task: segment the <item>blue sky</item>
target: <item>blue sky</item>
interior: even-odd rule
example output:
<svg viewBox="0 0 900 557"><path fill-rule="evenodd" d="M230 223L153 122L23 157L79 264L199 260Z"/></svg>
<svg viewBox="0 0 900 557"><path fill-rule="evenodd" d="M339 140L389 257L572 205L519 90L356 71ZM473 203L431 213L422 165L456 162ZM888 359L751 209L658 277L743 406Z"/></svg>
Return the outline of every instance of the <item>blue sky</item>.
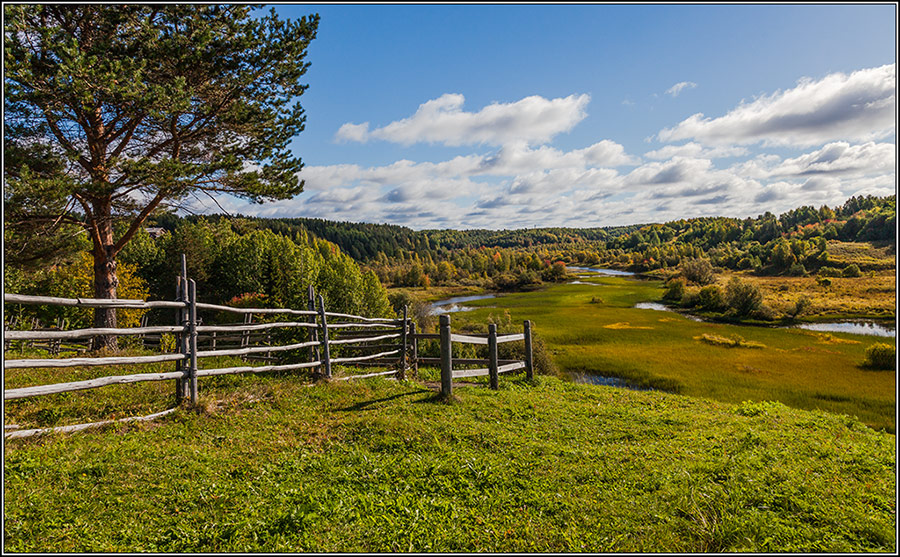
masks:
<svg viewBox="0 0 900 557"><path fill-rule="evenodd" d="M896 174L896 8L893 4L849 5L342 5L278 4L274 8L285 19L320 13L319 33L309 48L308 90L300 100L307 113L307 128L291 144L304 161L305 192L291 200L255 205L231 198L218 200L228 212L274 217L314 217L361 222L384 222L417 228L513 228L549 226L587 227L656 222L699 216L754 216L770 210L776 214L800 205L837 205L853 194L893 194Z"/></svg>

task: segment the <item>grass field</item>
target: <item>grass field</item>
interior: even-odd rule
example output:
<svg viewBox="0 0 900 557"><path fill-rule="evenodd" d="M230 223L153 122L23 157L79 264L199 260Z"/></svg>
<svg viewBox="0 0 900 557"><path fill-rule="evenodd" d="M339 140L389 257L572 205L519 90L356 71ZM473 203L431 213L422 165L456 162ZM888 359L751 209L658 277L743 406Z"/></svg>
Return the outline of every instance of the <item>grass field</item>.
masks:
<svg viewBox="0 0 900 557"><path fill-rule="evenodd" d="M551 286L536 292L515 294L467 303L481 309L452 315L455 324L484 323L490 315L508 312L514 322L532 319L535 333L543 338L560 368L569 374L582 373L623 378L637 385L728 402L775 400L796 408L817 409L855 416L874 428L895 432L895 372L863 369L864 350L874 342L885 342L884 338L693 321L677 313L633 308L637 302L660 300L663 292L660 282L614 277L581 279L591 284L570 284ZM703 335L740 340L762 346L751 348L704 342Z"/></svg>
<svg viewBox="0 0 900 557"><path fill-rule="evenodd" d="M663 393L590 386L540 376L534 384L503 376L500 390L459 386L451 403L440 402L422 383L371 379L355 383L311 384L296 376L259 375L203 380L200 407L180 410L153 423L110 426L100 430L6 442L4 456L4 550L10 552L594 552L617 551L892 552L895 548L895 437L835 414L800 411L775 403L730 404ZM108 391L101 388L93 397L102 402Z"/></svg>

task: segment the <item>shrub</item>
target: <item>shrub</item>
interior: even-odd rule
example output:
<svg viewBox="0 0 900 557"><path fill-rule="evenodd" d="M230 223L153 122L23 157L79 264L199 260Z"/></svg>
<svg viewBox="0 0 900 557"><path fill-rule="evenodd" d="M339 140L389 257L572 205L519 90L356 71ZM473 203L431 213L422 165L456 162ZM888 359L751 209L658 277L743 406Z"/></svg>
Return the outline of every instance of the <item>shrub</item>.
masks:
<svg viewBox="0 0 900 557"><path fill-rule="evenodd" d="M711 263L705 259L693 259L681 263L681 271L686 280L693 282L702 286L713 283L715 279L715 274Z"/></svg>
<svg viewBox="0 0 900 557"><path fill-rule="evenodd" d="M825 266L819 269L818 274L819 277L842 277L842 270L838 268Z"/></svg>
<svg viewBox="0 0 900 557"><path fill-rule="evenodd" d="M763 303L761 303L756 309L751 312L750 316L756 319L768 321L771 321L775 319L776 315L775 311L769 306Z"/></svg>
<svg viewBox="0 0 900 557"><path fill-rule="evenodd" d="M861 272L859 268L856 264L851 264L843 269L842 273L842 277L848 278L861 277Z"/></svg>
<svg viewBox="0 0 900 557"><path fill-rule="evenodd" d="M728 305L737 316L748 316L755 311L759 310L762 305L763 298L762 293L758 287L752 284L743 281L734 276L729 282L726 288L726 300Z"/></svg>
<svg viewBox="0 0 900 557"><path fill-rule="evenodd" d="M831 279L826 277L818 277L817 282L820 286L827 287L831 285L832 283Z"/></svg>
<svg viewBox="0 0 900 557"><path fill-rule="evenodd" d="M698 296L698 303L704 310L711 311L722 311L726 306L725 296L720 287L716 285L707 285L700 289Z"/></svg>
<svg viewBox="0 0 900 557"><path fill-rule="evenodd" d="M673 278L666 283L666 291L663 296L664 299L680 302L684 295L686 281L682 278Z"/></svg>
<svg viewBox="0 0 900 557"><path fill-rule="evenodd" d="M806 276L807 272L806 268L801 263L795 263L790 267L789 272L789 276Z"/></svg>
<svg viewBox="0 0 900 557"><path fill-rule="evenodd" d="M893 345L885 343L875 343L867 348L865 352L865 359L863 363L864 366L873 369L892 370L896 368L896 351Z"/></svg>
<svg viewBox="0 0 900 557"><path fill-rule="evenodd" d="M805 313L809 312L812 306L812 300L807 296L801 295L797 300L794 305L789 311L790 316L795 318Z"/></svg>

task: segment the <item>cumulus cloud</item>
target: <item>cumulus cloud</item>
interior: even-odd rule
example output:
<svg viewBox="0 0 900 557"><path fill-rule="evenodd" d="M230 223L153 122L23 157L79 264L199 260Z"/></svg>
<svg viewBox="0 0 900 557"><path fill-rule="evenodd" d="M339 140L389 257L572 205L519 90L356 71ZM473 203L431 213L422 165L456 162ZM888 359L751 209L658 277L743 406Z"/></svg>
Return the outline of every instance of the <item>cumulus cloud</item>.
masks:
<svg viewBox="0 0 900 557"><path fill-rule="evenodd" d="M895 132L895 64L860 70L850 74L834 73L819 80L801 79L795 88L774 93L740 105L725 115L717 118L707 118L701 113L695 114L672 128L663 129L657 136L662 141L694 139L706 144L750 144L760 142L767 145L813 146L836 140L855 141L870 141L886 137Z"/></svg>
<svg viewBox="0 0 900 557"><path fill-rule="evenodd" d="M644 156L651 159L660 160L670 159L676 156L711 159L733 157L746 155L749 151L745 147L735 146L725 146L707 147L695 142L691 142L681 145L668 145L656 150L645 153Z"/></svg>
<svg viewBox="0 0 900 557"><path fill-rule="evenodd" d="M870 142L852 146L846 142L834 142L826 145L820 149L786 160L771 170L771 175L776 176L839 175L869 175L895 171L896 149L895 144Z"/></svg>
<svg viewBox="0 0 900 557"><path fill-rule="evenodd" d="M685 81L677 83L665 92L673 97L677 97L683 90L688 89L696 88L697 84L693 82Z"/></svg>
<svg viewBox="0 0 900 557"><path fill-rule="evenodd" d="M463 111L464 96L460 94L445 94L440 97L423 103L411 117L392 122L383 127L369 130L369 124L343 124L336 134L337 140L365 142L370 139L378 139L406 145L417 143L439 143L451 146L478 144L503 145L512 142L524 142L530 144L546 143L558 134L569 131L587 116L585 108L591 98L588 94L572 95L562 98L548 99L538 96L530 96L512 103L493 103L476 112Z"/></svg>

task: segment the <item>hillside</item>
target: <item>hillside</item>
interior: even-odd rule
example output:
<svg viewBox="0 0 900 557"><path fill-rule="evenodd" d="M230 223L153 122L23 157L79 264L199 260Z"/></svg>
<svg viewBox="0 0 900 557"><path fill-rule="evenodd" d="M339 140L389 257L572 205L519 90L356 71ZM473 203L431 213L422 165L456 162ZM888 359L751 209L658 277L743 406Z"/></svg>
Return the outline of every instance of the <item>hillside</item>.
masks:
<svg viewBox="0 0 900 557"><path fill-rule="evenodd" d="M417 552L577 552L632 551L891 552L895 550L895 438L844 416L790 409L777 403L727 404L669 394L580 385L541 376L535 385L504 377L500 391L460 386L452 403L439 403L422 383L380 381L311 385L291 376L240 376L207 382L200 411L181 410L152 424L122 426L78 434L7 442L5 449L5 551Z"/></svg>

